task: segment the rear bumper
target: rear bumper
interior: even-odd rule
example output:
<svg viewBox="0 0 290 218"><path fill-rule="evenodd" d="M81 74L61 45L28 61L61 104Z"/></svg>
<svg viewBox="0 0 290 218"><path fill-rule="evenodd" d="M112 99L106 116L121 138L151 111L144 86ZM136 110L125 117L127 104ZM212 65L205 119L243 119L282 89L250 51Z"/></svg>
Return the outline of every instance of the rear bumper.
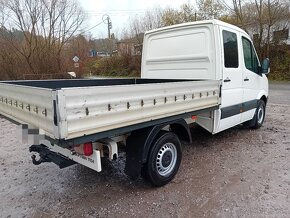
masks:
<svg viewBox="0 0 290 218"><path fill-rule="evenodd" d="M32 160L35 165L38 165L44 162L52 162L56 164L61 168L64 168L72 165L76 163L78 163L85 166L90 168L98 172L102 171L101 164L101 158L100 151L96 149L96 145L95 147L94 145L93 154L89 156L85 156L77 153L65 148L63 148L55 144L52 145L51 143L46 140L42 141L43 144L37 145L32 145L30 148L30 152L37 152L39 155L39 159L36 160L36 159L35 155L32 155Z"/></svg>

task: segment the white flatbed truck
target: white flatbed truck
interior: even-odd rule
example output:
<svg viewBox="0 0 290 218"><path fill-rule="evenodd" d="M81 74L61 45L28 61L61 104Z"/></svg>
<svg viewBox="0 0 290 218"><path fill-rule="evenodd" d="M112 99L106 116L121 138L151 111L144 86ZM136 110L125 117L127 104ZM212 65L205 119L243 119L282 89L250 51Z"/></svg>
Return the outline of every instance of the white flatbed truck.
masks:
<svg viewBox="0 0 290 218"><path fill-rule="evenodd" d="M54 162L62 168L78 163L100 172L102 157L107 156L112 161L118 157L118 149L120 144L125 145L126 155L126 162L125 173L132 178L136 178L141 174L155 186L163 186L173 179L177 172L181 161L182 153L180 140L191 142L191 136L189 125L194 122L201 126L213 134L243 123L251 127L257 128L261 126L264 120L268 93L268 83L266 75L269 71L269 62L266 58L261 66L249 36L242 30L232 25L216 20L207 20L171 26L146 32L144 38L141 74L141 79L60 80L34 81L5 81L0 83L0 114L16 123L22 124L23 131L34 137L34 144L30 146L30 151L39 153L39 158L32 154L32 162L37 165L43 162Z"/></svg>

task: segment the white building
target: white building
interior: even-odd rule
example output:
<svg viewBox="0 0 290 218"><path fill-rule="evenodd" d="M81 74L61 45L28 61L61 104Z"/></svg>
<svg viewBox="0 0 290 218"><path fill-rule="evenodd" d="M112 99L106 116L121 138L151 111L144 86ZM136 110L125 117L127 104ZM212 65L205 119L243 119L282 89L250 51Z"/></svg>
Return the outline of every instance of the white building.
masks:
<svg viewBox="0 0 290 218"><path fill-rule="evenodd" d="M270 29L270 42L283 43L290 45L290 19L284 19L286 20L281 20L281 21L274 24ZM249 34L252 38L254 42L259 39L259 26L255 24L250 24L246 26ZM268 26L266 25L264 26L263 35L263 41L265 41L267 37L268 31Z"/></svg>

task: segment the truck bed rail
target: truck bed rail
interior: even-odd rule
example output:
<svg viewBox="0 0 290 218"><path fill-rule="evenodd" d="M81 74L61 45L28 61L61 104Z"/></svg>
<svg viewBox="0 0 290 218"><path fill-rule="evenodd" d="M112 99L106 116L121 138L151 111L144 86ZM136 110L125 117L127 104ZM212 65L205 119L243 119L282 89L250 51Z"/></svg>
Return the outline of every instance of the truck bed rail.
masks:
<svg viewBox="0 0 290 218"><path fill-rule="evenodd" d="M0 83L0 113L8 117L21 123L26 123L43 130L45 134L53 139L60 139L65 140L80 137L150 121L187 113L217 106L220 104L220 82L216 80L207 80L205 81L191 81L155 82L151 83L116 85L81 87L68 87L56 89L43 88L30 86L26 86L24 81L22 85L16 84Z"/></svg>

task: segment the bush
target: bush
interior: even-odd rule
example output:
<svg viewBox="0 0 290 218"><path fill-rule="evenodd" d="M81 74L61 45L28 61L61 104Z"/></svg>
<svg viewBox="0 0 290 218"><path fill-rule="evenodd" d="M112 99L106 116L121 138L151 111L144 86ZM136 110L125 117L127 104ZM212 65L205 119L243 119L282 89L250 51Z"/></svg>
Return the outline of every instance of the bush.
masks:
<svg viewBox="0 0 290 218"><path fill-rule="evenodd" d="M100 76L121 77L140 77L141 61L141 56L122 55L124 56L116 56L99 58L88 63L86 69L85 68L86 73L89 73L96 76Z"/></svg>
<svg viewBox="0 0 290 218"><path fill-rule="evenodd" d="M290 80L290 46L288 45L275 45L275 48L273 44L273 48L271 48L270 57L270 63L271 71L269 75L269 79L272 80L284 81L285 80Z"/></svg>

